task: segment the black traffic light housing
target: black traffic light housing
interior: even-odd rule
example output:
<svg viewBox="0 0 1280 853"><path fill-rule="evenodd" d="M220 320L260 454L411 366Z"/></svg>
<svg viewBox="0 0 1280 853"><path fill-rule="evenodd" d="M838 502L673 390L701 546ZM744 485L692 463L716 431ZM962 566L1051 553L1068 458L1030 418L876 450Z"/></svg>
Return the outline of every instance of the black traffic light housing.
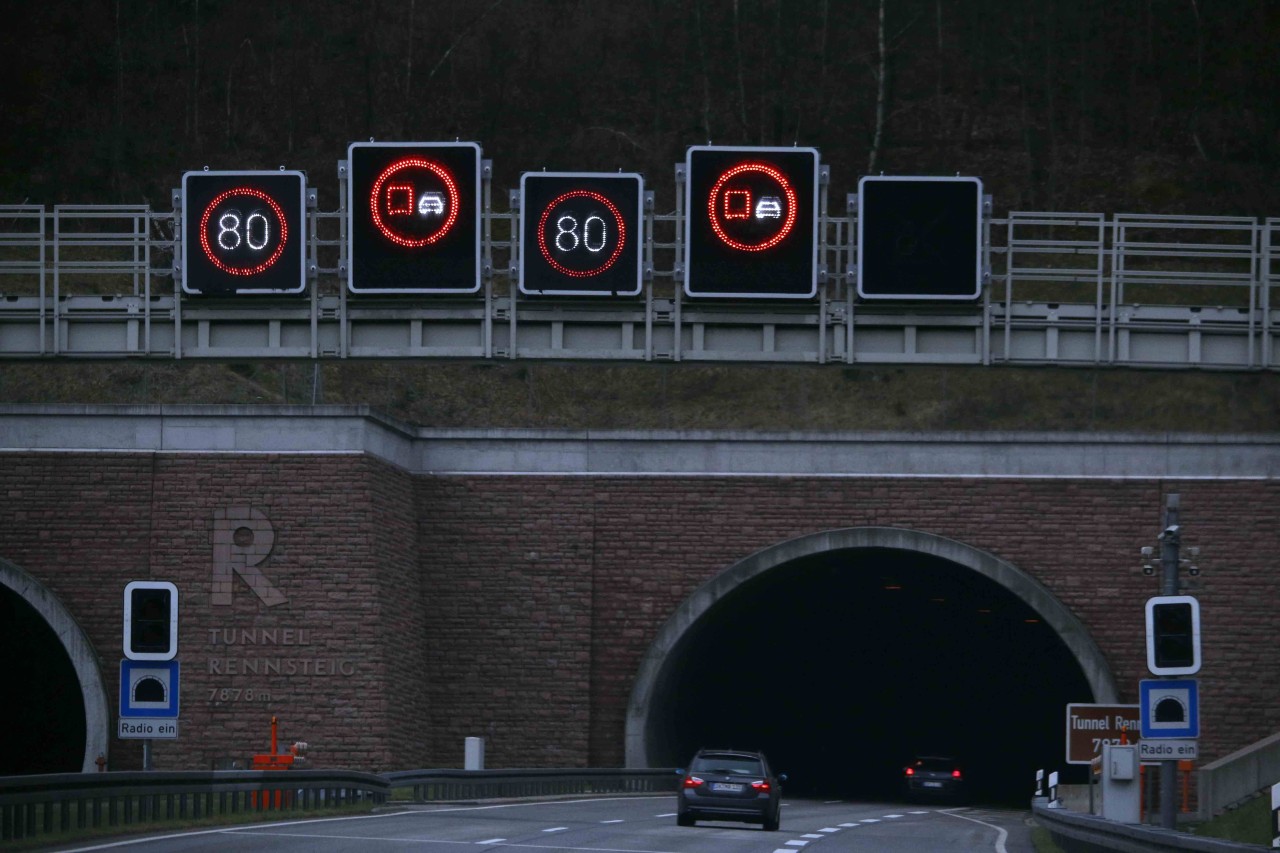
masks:
<svg viewBox="0 0 1280 853"><path fill-rule="evenodd" d="M1157 596L1146 601L1147 667L1154 675L1190 675L1199 671L1201 666L1200 614L1198 600L1191 596Z"/></svg>
<svg viewBox="0 0 1280 853"><path fill-rule="evenodd" d="M175 659L177 653L178 597L176 586L171 582L135 581L126 585L124 596L124 618L123 651L127 659L158 661Z"/></svg>

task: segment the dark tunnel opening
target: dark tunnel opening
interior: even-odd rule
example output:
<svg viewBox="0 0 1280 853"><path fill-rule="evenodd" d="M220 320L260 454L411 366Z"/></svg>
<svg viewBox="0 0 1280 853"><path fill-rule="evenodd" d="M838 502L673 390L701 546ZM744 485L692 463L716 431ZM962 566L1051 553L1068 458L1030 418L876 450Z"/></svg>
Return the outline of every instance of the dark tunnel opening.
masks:
<svg viewBox="0 0 1280 853"><path fill-rule="evenodd" d="M969 801L1025 805L1032 793L1036 769L1061 769L1064 783L1084 781L1083 771L1064 764L1065 705L1095 700L1083 671L1055 631L1015 594L979 573L950 561L910 551L863 547L808 556L766 572L739 586L701 615L674 647L655 686L646 738L652 765L681 767L702 746L762 749L776 769L789 775L787 790L794 794L872 799L902 799L903 769L914 754L945 755L959 759Z"/></svg>
<svg viewBox="0 0 1280 853"><path fill-rule="evenodd" d="M87 727L83 695L73 664L54 630L30 604L9 587L0 584L0 648L3 652L0 668L0 682L5 685L4 698L0 705L0 776L81 771L87 736Z"/></svg>

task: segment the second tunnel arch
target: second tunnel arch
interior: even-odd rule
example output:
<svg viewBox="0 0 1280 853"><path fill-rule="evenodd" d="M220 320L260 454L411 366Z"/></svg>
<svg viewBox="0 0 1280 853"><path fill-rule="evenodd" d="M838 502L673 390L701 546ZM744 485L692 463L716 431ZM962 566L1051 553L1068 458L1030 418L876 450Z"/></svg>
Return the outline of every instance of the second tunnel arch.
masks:
<svg viewBox="0 0 1280 853"><path fill-rule="evenodd" d="M725 569L693 592L660 629L641 664L631 695L625 723L626 765L633 767L670 766L670 747L664 748L662 715L679 676L689 638L709 622L730 597L752 584L777 576L776 569L803 564L833 554L897 554L968 570L985 584L996 587L1034 615L1060 642L1064 657L1076 665L1095 702L1114 703L1119 693L1105 657L1079 619L1040 582L1010 563L986 551L937 535L904 528L861 527L831 530L803 536L766 548Z"/></svg>

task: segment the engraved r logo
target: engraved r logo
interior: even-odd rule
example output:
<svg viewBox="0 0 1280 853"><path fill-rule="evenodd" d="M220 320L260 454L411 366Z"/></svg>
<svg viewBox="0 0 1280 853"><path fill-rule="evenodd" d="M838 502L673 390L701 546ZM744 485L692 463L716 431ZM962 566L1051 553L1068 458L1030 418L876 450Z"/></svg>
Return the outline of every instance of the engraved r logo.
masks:
<svg viewBox="0 0 1280 853"><path fill-rule="evenodd" d="M232 603L234 574L239 574L266 607L271 607L286 602L286 598L256 566L268 557L274 544L275 535L271 523L263 513L251 507L239 506L214 511L213 550L213 567L211 603L215 605L228 605Z"/></svg>

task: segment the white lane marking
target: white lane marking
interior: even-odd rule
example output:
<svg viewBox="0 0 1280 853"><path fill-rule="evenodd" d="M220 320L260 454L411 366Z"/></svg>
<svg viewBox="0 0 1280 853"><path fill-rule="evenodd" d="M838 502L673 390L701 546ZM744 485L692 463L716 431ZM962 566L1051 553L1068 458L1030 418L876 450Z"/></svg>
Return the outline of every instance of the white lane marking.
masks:
<svg viewBox="0 0 1280 853"><path fill-rule="evenodd" d="M667 818L678 815L676 813L663 813L655 816L661 818Z"/></svg>
<svg viewBox="0 0 1280 853"><path fill-rule="evenodd" d="M823 833L835 833L841 831L837 828L832 827L823 828L818 830L818 832Z"/></svg>
<svg viewBox="0 0 1280 853"><path fill-rule="evenodd" d="M488 845L500 843L507 840L504 838L495 838L482 841L475 842L475 844L480 845Z"/></svg>
<svg viewBox="0 0 1280 853"><path fill-rule="evenodd" d="M841 800L831 800L827 801L823 801L823 804L838 804L842 802Z"/></svg>
<svg viewBox="0 0 1280 853"><path fill-rule="evenodd" d="M887 819L899 819L905 816L904 815L898 814L890 814L883 816Z"/></svg>
<svg viewBox="0 0 1280 853"><path fill-rule="evenodd" d="M137 838L71 849L64 853L83 853L134 845L145 841L149 843L237 831L243 832L247 830L332 822L337 821L376 819L414 814L414 810L373 815L364 815L258 824L233 828L221 827L213 829L177 833L161 836L153 836L142 839Z"/></svg>
<svg viewBox="0 0 1280 853"><path fill-rule="evenodd" d="M867 818L869 819L864 819L860 821L860 823L867 824L872 824L880 822L880 820L875 818Z"/></svg>
<svg viewBox="0 0 1280 853"><path fill-rule="evenodd" d="M843 828L850 828L859 826L861 824L855 823L842 823L838 825Z"/></svg>
<svg viewBox="0 0 1280 853"><path fill-rule="evenodd" d="M541 830L544 833L550 833L564 831L569 828L565 826L559 826L557 827L546 828Z"/></svg>
<svg viewBox="0 0 1280 853"><path fill-rule="evenodd" d="M819 839L825 837L821 835L814 833L808 833L801 835L802 838L811 839Z"/></svg>
<svg viewBox="0 0 1280 853"><path fill-rule="evenodd" d="M997 832L997 837L994 847L995 853L1007 853L1005 842L1008 834L1006 830L1001 827L964 815L956 814L954 810L949 809L945 809L938 812L941 814L970 821L987 827Z"/></svg>
<svg viewBox="0 0 1280 853"><path fill-rule="evenodd" d="M773 851L773 853L793 853L793 851L789 849L785 848L778 848Z"/></svg>
<svg viewBox="0 0 1280 853"><path fill-rule="evenodd" d="M599 822L602 824L615 824L624 822L624 819L613 819L611 820L606 820Z"/></svg>
<svg viewBox="0 0 1280 853"><path fill-rule="evenodd" d="M916 815L925 815L930 813L926 810L920 811L913 811L909 814Z"/></svg>
<svg viewBox="0 0 1280 853"><path fill-rule="evenodd" d="M806 846L809 842L805 840L791 840L784 843L790 847L801 847Z"/></svg>
<svg viewBox="0 0 1280 853"><path fill-rule="evenodd" d="M630 848L578 847L574 846L511 842L503 842L503 847L555 851L580 851L580 853L673 853L673 851L650 850ZM240 832L229 833L225 828L216 831L238 835L260 835L266 837L307 838L328 840L385 842L389 841L402 842L407 839L389 837L365 837L341 835L328 835L296 833ZM414 838L409 840L413 842L446 845L474 845L475 842L428 838ZM110 846L119 846L146 843L157 840L153 838L137 838L126 842L118 842Z"/></svg>

